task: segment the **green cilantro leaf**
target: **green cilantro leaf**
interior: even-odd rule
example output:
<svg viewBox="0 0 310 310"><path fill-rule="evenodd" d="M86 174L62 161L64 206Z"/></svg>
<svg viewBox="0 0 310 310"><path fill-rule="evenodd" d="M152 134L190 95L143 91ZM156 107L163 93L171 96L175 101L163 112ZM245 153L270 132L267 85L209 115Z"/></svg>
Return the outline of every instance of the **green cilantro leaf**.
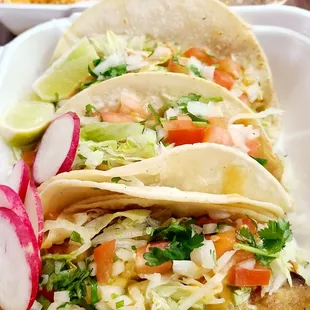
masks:
<svg viewBox="0 0 310 310"><path fill-rule="evenodd" d="M268 160L263 158L259 158L251 156L251 157L259 163L264 167L266 167L268 162Z"/></svg>
<svg viewBox="0 0 310 310"><path fill-rule="evenodd" d="M148 104L148 108L151 112L155 118L157 120L158 124L162 125L161 120L161 118L154 108L151 104Z"/></svg>
<svg viewBox="0 0 310 310"><path fill-rule="evenodd" d="M259 231L258 233L260 237L263 242L263 247L269 251L271 253L276 253L280 251L284 248L286 243L293 239L292 238L291 224L283 219L279 219L278 221L269 221L267 227Z"/></svg>
<svg viewBox="0 0 310 310"><path fill-rule="evenodd" d="M37 301L41 304L43 308L41 309L46 310L49 308L49 307L51 303L48 299L41 294L37 297Z"/></svg>
<svg viewBox="0 0 310 310"><path fill-rule="evenodd" d="M204 238L203 235L197 234L194 232L191 225L195 222L191 220L187 221L180 221L182 222L173 221L167 226L149 230L148 233L150 235L149 242L168 240L170 243L164 250L154 247L150 247L149 252L145 253L144 257L146 261L146 265L151 266L156 266L160 265L165 262L173 260L186 260L190 259L190 254L194 249L202 246Z"/></svg>
<svg viewBox="0 0 310 310"><path fill-rule="evenodd" d="M95 304L99 301L98 290L98 284L96 280L94 279L92 279L91 282L91 304Z"/></svg>
<svg viewBox="0 0 310 310"><path fill-rule="evenodd" d="M116 309L118 309L124 306L124 300L121 300L115 303Z"/></svg>
<svg viewBox="0 0 310 310"><path fill-rule="evenodd" d="M101 63L102 59L100 58L93 60L93 66L95 67Z"/></svg>
<svg viewBox="0 0 310 310"><path fill-rule="evenodd" d="M71 241L81 244L81 245L84 244L84 240L83 239L78 232L74 231L72 231L70 238Z"/></svg>
<svg viewBox="0 0 310 310"><path fill-rule="evenodd" d="M98 109L94 106L90 104L87 104L85 107L85 116L89 117L94 116L94 115L99 116L101 122L103 122L104 121L102 115Z"/></svg>
<svg viewBox="0 0 310 310"><path fill-rule="evenodd" d="M111 180L113 183L117 183L121 181L128 182L132 182L130 180L126 180L120 177L112 177Z"/></svg>
<svg viewBox="0 0 310 310"><path fill-rule="evenodd" d="M282 219L277 220L279 221L269 221L266 228L258 231L258 236L257 236L250 232L248 227L243 227L238 231L236 236L237 240L242 243L236 243L234 246L241 249L254 253L256 258L264 265L268 265L275 259L279 257L279 253L292 238L292 234L291 227L290 223Z"/></svg>
<svg viewBox="0 0 310 310"><path fill-rule="evenodd" d="M172 59L173 63L178 64L179 64L179 61L177 56L173 56Z"/></svg>
<svg viewBox="0 0 310 310"><path fill-rule="evenodd" d="M201 77L202 79L202 74L201 76L200 72L196 66L192 65L191 64L189 68L197 77Z"/></svg>
<svg viewBox="0 0 310 310"><path fill-rule="evenodd" d="M97 79L98 77L98 75L91 69L89 65L88 66L88 71L91 76Z"/></svg>
<svg viewBox="0 0 310 310"><path fill-rule="evenodd" d="M126 64L122 64L117 66L109 68L108 70L100 74L102 75L102 76L106 78L106 79L115 77L120 76L126 73L127 73L127 68Z"/></svg>

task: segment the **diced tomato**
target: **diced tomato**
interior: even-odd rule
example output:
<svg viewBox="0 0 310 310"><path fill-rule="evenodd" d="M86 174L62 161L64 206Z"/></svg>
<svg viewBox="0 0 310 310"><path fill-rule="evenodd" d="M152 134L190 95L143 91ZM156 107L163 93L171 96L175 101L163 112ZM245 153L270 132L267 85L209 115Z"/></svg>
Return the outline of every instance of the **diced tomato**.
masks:
<svg viewBox="0 0 310 310"><path fill-rule="evenodd" d="M255 258L254 257L254 254L250 252L242 250L237 251L233 256L233 259L235 263L236 264L237 264L244 261L251 259Z"/></svg>
<svg viewBox="0 0 310 310"><path fill-rule="evenodd" d="M101 114L103 118L104 122L117 123L130 123L134 122L132 118L129 116L121 113L111 112L105 112L101 111Z"/></svg>
<svg viewBox="0 0 310 310"><path fill-rule="evenodd" d="M151 243L146 246L138 248L136 252L136 272L139 274L150 274L157 273L164 274L169 272L172 268L172 261L166 262L158 266L151 267L146 265L146 262L143 256L147 251L148 253L150 248L155 247L163 250L164 249L169 245L169 242L162 241L164 242L157 242Z"/></svg>
<svg viewBox="0 0 310 310"><path fill-rule="evenodd" d="M115 248L115 244L116 244L115 240L112 240L101 245L94 250L94 260L97 266L97 270L96 275L97 281L101 284L106 284L111 276L112 272L112 267L114 262Z"/></svg>
<svg viewBox="0 0 310 310"><path fill-rule="evenodd" d="M188 74L189 72L189 70L185 67L180 64L177 64L179 63L173 61L173 59L170 59L168 63L168 64L167 68L169 72L180 73Z"/></svg>
<svg viewBox="0 0 310 310"><path fill-rule="evenodd" d="M168 131L167 141L171 144L171 143L175 143L176 146L187 144L192 144L199 143L203 142L205 132L204 128L200 127L193 127L195 128L179 129L172 129Z"/></svg>
<svg viewBox="0 0 310 310"><path fill-rule="evenodd" d="M224 145L228 146L232 146L233 145L233 141L231 136L227 129L224 128L220 126L210 125L212 126L208 126L205 130L205 135L203 141L204 142L215 143Z"/></svg>
<svg viewBox="0 0 310 310"><path fill-rule="evenodd" d="M227 279L228 280L228 284L235 286L243 287L246 286L264 286L269 284L271 275L271 270L267 268L261 268L249 269L243 268L236 266L235 266L230 269Z"/></svg>
<svg viewBox="0 0 310 310"><path fill-rule="evenodd" d="M184 56L188 58L193 57L197 58L199 60L204 63L208 65L211 65L217 62L216 58L213 57L209 55L202 49L193 47L193 48L188 49L184 54Z"/></svg>
<svg viewBox="0 0 310 310"><path fill-rule="evenodd" d="M188 129L195 128L195 126L192 121L193 120L170 120L172 121L167 121L163 123L163 126L166 131L172 130L175 129Z"/></svg>
<svg viewBox="0 0 310 310"><path fill-rule="evenodd" d="M36 152L34 151L26 151L25 153L24 151L22 158L25 162L30 168L32 167L36 156Z"/></svg>
<svg viewBox="0 0 310 310"><path fill-rule="evenodd" d="M212 118L208 118L208 122L212 125L213 125L225 128L227 129L228 125L228 119L227 119L223 117L210 117Z"/></svg>
<svg viewBox="0 0 310 310"><path fill-rule="evenodd" d="M216 253L218 258L220 257L226 252L233 249L234 244L236 243L236 239L235 234L236 234L235 229L233 229L228 231L227 231L216 235L217 239L218 240L214 241L214 245L216 250Z"/></svg>
<svg viewBox="0 0 310 310"><path fill-rule="evenodd" d="M258 139L251 139L253 140L249 140L244 144L249 148L248 155L255 157L259 157L260 153L259 154L260 148L260 143L256 140Z"/></svg>
<svg viewBox="0 0 310 310"><path fill-rule="evenodd" d="M230 58L226 58L224 59L219 61L219 69L224 71L230 74L232 77L237 78L239 75L241 70L241 66Z"/></svg>
<svg viewBox="0 0 310 310"><path fill-rule="evenodd" d="M237 221L236 224L237 224L235 228L239 230L241 226L246 225L244 226L248 226L248 227L250 231L250 232L255 233L256 231L256 226L252 219L248 218L244 218L242 219Z"/></svg>
<svg viewBox="0 0 310 310"><path fill-rule="evenodd" d="M224 87L229 90L231 89L234 83L234 80L232 76L228 73L224 71L217 69L216 68L214 72L214 76L213 78L215 83Z"/></svg>

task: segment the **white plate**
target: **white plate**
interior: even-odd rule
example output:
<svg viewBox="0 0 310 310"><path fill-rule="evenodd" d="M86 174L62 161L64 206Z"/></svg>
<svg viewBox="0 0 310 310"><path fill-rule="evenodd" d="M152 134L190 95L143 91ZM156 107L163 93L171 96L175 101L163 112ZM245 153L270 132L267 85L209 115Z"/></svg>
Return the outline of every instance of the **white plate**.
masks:
<svg viewBox="0 0 310 310"><path fill-rule="evenodd" d="M78 3L69 5L22 4L6 4L0 3L0 20L9 30L15 34L19 34L29 28L52 19L68 17L73 13L82 11L89 7L99 0L90 0L92 1ZM281 5L262 5L258 6L242 6L232 7L232 9L250 24L263 25L269 25L278 26L291 29L303 34L310 36L310 12L296 7Z"/></svg>
<svg viewBox="0 0 310 310"><path fill-rule="evenodd" d="M310 216L310 209L308 205L310 194L308 187L310 175L310 123L309 119L310 111L310 64L307 60L310 54L310 39L298 33L288 29L270 26L254 26L255 32L269 59L281 105L285 111L284 122L283 146L289 162L288 166L294 173L290 180L290 188L295 200L299 215L293 219L295 233L300 243L307 244L308 223ZM24 33L6 47L0 60L0 113L9 108L20 98L28 92L33 81L47 66L54 47L64 28L70 24L68 19L62 19L41 25ZM0 144L0 175L3 182L10 169L9 163L13 157L4 152Z"/></svg>

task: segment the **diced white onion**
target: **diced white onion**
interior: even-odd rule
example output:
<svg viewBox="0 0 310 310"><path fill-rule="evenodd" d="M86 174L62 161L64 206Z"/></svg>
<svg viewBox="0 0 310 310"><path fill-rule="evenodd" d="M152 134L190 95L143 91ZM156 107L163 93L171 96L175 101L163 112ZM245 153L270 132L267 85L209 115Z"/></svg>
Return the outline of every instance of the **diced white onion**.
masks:
<svg viewBox="0 0 310 310"><path fill-rule="evenodd" d="M132 250L130 250L121 248L116 250L116 256L120 259L124 261L129 261L133 260L133 254L134 254Z"/></svg>
<svg viewBox="0 0 310 310"><path fill-rule="evenodd" d="M34 305L32 305L30 310L41 310L43 307L40 303L35 300L33 304Z"/></svg>
<svg viewBox="0 0 310 310"><path fill-rule="evenodd" d="M225 211L211 211L211 209L208 213L209 217L214 220L218 220L225 219L230 217L230 213L229 213Z"/></svg>
<svg viewBox="0 0 310 310"><path fill-rule="evenodd" d="M203 67L203 66L202 62L198 60L198 59L194 57L190 57L188 61L188 67L192 66L196 67L199 71L200 72Z"/></svg>
<svg viewBox="0 0 310 310"><path fill-rule="evenodd" d="M218 232L221 233L229 231L234 229L232 226L228 225L219 225Z"/></svg>
<svg viewBox="0 0 310 310"><path fill-rule="evenodd" d="M117 276L123 272L124 272L125 268L124 262L122 260L118 260L114 262L112 268L112 277L116 277Z"/></svg>
<svg viewBox="0 0 310 310"><path fill-rule="evenodd" d="M200 72L203 77L208 80L211 80L212 81L214 77L215 67L216 66L211 66L203 65L203 67Z"/></svg>
<svg viewBox="0 0 310 310"><path fill-rule="evenodd" d="M115 300L111 297L115 295L119 296L122 295L123 291L123 289L122 288L118 286L108 285L98 285L98 289L103 300L109 302Z"/></svg>
<svg viewBox="0 0 310 310"><path fill-rule="evenodd" d="M192 224L191 226L193 230L196 234L201 234L203 232L203 228L200 227L200 226Z"/></svg>
<svg viewBox="0 0 310 310"><path fill-rule="evenodd" d="M239 267L247 269L251 269L250 270L254 268L256 263L256 260L254 259L249 259L244 261L243 261L238 264Z"/></svg>
<svg viewBox="0 0 310 310"><path fill-rule="evenodd" d="M236 250L232 250L224 253L217 261L216 265L214 269L214 272L217 273L221 271L226 265L227 267L228 262L230 261L232 257L236 252Z"/></svg>
<svg viewBox="0 0 310 310"><path fill-rule="evenodd" d="M210 234L215 233L217 228L217 224L215 223L210 223L208 224L204 224L203 227L203 234Z"/></svg>
<svg viewBox="0 0 310 310"><path fill-rule="evenodd" d="M166 132L164 128L162 126L158 125L159 126L156 126L157 137L157 141L161 141L164 137L165 139L166 133Z"/></svg>
<svg viewBox="0 0 310 310"><path fill-rule="evenodd" d="M209 240L204 240L203 242L203 246L200 247L193 250L190 255L192 261L206 269L213 269L215 265L216 256L215 247L213 241Z"/></svg>
<svg viewBox="0 0 310 310"><path fill-rule="evenodd" d="M197 279L201 278L203 274L201 269L192 261L184 260L174 260L173 263L173 272L176 274L192 278Z"/></svg>
<svg viewBox="0 0 310 310"><path fill-rule="evenodd" d="M162 60L169 59L171 57L172 53L171 49L167 47L160 46L155 49L153 54L148 58L151 60L157 60L161 61Z"/></svg>
<svg viewBox="0 0 310 310"><path fill-rule="evenodd" d="M168 108L170 109L166 110L165 114L165 118L168 120L172 117L176 117L178 114L178 109L176 108Z"/></svg>
<svg viewBox="0 0 310 310"><path fill-rule="evenodd" d="M215 104L216 103L211 102L207 104L202 102L196 101L191 101L187 103L187 108L190 113L196 115L194 116L200 117L206 119L210 117L222 117L223 115L222 111L219 105Z"/></svg>
<svg viewBox="0 0 310 310"><path fill-rule="evenodd" d="M244 90L248 97L250 102L253 102L257 100L261 100L263 98L262 93L262 92L258 83L259 82L254 82L254 83L244 88Z"/></svg>
<svg viewBox="0 0 310 310"><path fill-rule="evenodd" d="M123 55L117 54L116 53L109 56L103 61L99 64L93 69L93 72L99 76L100 74L106 72L109 68L118 66L122 64L125 64L125 61Z"/></svg>
<svg viewBox="0 0 310 310"><path fill-rule="evenodd" d="M126 57L127 71L132 71L137 70L148 65L148 62L144 60L143 56L140 54L132 54Z"/></svg>
<svg viewBox="0 0 310 310"><path fill-rule="evenodd" d="M70 301L69 291L58 291L54 292L54 301L57 302L61 302L65 303Z"/></svg>
<svg viewBox="0 0 310 310"><path fill-rule="evenodd" d="M97 264L94 262L93 262L89 264L89 270L91 270L91 276L96 276L97 268Z"/></svg>
<svg viewBox="0 0 310 310"><path fill-rule="evenodd" d="M80 269L82 270L86 269L86 263L83 261L79 261L77 264Z"/></svg>
<svg viewBox="0 0 310 310"><path fill-rule="evenodd" d="M249 149L246 145L246 142L253 139L257 138L260 134L259 129L253 129L252 125L246 126L245 126L241 124L230 124L232 125L228 125L229 134L230 133L234 143L234 146L246 153L250 150Z"/></svg>

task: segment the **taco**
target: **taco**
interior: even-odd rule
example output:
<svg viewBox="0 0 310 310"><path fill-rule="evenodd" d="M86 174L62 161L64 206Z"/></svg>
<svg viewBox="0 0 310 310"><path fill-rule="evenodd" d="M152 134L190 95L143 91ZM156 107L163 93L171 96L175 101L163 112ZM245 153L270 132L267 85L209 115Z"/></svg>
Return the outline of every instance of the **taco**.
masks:
<svg viewBox="0 0 310 310"><path fill-rule="evenodd" d="M82 125L79 146L73 169L95 169L105 170L115 167L132 163L154 157L164 152L170 148L186 144L209 143L224 145L228 148L234 148L257 161L280 181L283 170L282 162L273 151L271 144L264 130L256 118L257 114L253 113L248 107L223 88L211 82L194 77L172 73L152 73L129 74L119 77L94 86L78 94L69 100L58 110L57 114L63 114L73 110L79 117Z"/></svg>
<svg viewBox="0 0 310 310"><path fill-rule="evenodd" d="M160 156L140 162L106 171L92 170L82 170L59 174L42 184L39 188L46 205L45 212L59 212L69 204L94 196L102 196L101 190L105 190L105 185L110 191L112 186L117 187L115 191L119 192L117 185L121 185L125 194L132 196L137 196L141 198L154 199L161 197L164 201L171 197L182 195L184 201L194 201L216 205L227 204L238 208L238 203L253 206L255 210L262 208L278 217L292 209L292 201L289 195L277 180L264 169L261 165L244 154L233 149L221 145L205 143L191 146L182 146L168 151ZM266 204L266 208L261 207L261 203Z"/></svg>
<svg viewBox="0 0 310 310"><path fill-rule="evenodd" d="M54 298L49 310L67 306L71 309L121 309L125 310L160 309L184 310L191 309L251 309L255 305L259 309L263 309L275 302L284 309L306 309L309 304L309 289L305 284L305 268L303 254L292 237L290 223L282 219L278 220L274 219L265 224L259 220L255 220L250 214L239 212L214 212L212 206L206 204L196 208L186 200L190 207L186 208L184 203L160 200L134 199L114 193L122 184L100 184L107 189L101 191L101 196L91 197L68 206L64 213L46 215L45 228L46 237L43 243L41 253L43 263L40 300L45 299L54 291ZM49 203L42 196L43 208L49 207ZM127 205L123 203L123 199L132 199ZM296 282L296 276L303 281L302 285ZM81 190L76 187L76 194L80 196ZM57 202L58 196L52 201Z"/></svg>
<svg viewBox="0 0 310 310"><path fill-rule="evenodd" d="M58 44L53 57L55 71L59 70L68 75L66 79L67 85L72 77L74 68L83 62L84 68L79 68L74 76L75 82L67 92L61 92L62 86L52 88L52 80L48 83L44 93L42 89L41 78L34 84L34 89L44 100L54 100L65 99L77 92L95 83L128 73L151 71L176 72L198 77L212 81L228 89L231 93L245 102L253 111L260 112L272 107L279 107L273 87L271 73L265 56L250 28L236 16L224 5L218 1L208 0L191 1L185 0L161 1L121 0L103 1L84 12L63 35ZM270 134L275 136L280 120L274 115L264 121L266 128L270 129ZM70 70L60 70L62 62L71 63ZM82 54L81 45L86 50ZM87 60L90 66L87 72ZM86 52L89 57L85 58Z"/></svg>

